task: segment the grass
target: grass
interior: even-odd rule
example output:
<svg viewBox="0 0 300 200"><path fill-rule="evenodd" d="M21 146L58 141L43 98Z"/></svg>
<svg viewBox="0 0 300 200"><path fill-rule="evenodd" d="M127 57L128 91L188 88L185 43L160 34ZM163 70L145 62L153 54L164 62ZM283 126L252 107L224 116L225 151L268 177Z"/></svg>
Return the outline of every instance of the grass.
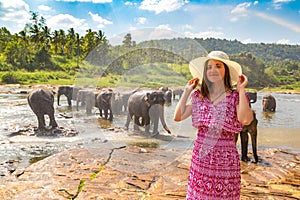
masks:
<svg viewBox="0 0 300 200"><path fill-rule="evenodd" d="M0 72L0 82L10 84L23 84L21 85L40 84L65 85L71 85L99 87L118 87L122 86L127 87L149 87L174 86L184 86L188 80L192 78L189 72L188 64L179 65L177 64L157 63L153 63L135 67L130 69L121 75L99 73L99 69L94 66L84 65L76 75L73 70L70 74L66 71L41 71L29 72L24 70ZM284 91L289 92L300 92L300 81L289 84L285 84L279 87L269 88L262 88L258 89L252 88L247 88L247 90L254 91L263 91L280 92ZM68 66L64 66L65 70Z"/></svg>

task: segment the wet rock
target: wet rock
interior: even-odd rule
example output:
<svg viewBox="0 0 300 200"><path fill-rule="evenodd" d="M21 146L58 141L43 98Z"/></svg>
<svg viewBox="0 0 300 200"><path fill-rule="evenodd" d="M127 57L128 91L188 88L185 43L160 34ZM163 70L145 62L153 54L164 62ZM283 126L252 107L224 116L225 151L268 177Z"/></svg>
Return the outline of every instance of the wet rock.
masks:
<svg viewBox="0 0 300 200"><path fill-rule="evenodd" d="M46 130L38 130L36 126L30 125L29 125L25 127L20 127L16 126L9 130L10 132L8 135L8 137L20 136L20 135L29 136L43 136L62 137L72 137L78 135L79 132L76 130L71 128L59 127L53 128L50 126L49 128L48 126Z"/></svg>
<svg viewBox="0 0 300 200"><path fill-rule="evenodd" d="M190 160L191 158L191 149L166 149L132 146L112 146L108 144L104 144L100 147L94 148L78 148L70 149L44 159L29 166L22 172L17 173L16 171L8 177L6 181L2 181L0 185L0 199L26 199L30 198L57 199L138 199L185 199ZM262 160L258 164L241 162L242 171L241 172L242 178L241 199L283 199L287 200L300 198L299 178L300 170L299 155L294 153L277 149L268 149L259 151Z"/></svg>

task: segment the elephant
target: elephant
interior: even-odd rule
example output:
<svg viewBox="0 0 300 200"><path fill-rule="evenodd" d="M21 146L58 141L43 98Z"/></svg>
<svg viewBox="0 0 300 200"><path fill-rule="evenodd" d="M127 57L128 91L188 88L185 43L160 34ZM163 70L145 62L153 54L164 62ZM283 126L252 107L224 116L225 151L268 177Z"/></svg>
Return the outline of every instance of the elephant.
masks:
<svg viewBox="0 0 300 200"><path fill-rule="evenodd" d="M253 111L253 120L249 125L245 125L240 133L241 145L242 153L241 160L246 162L250 160L247 155L248 153L248 133L250 134L251 138L252 147L253 155L255 162L253 163L257 163L258 162L257 147L257 127L258 121L256 117L255 111L251 110ZM237 142L238 138L238 134L235 134L235 142Z"/></svg>
<svg viewBox="0 0 300 200"><path fill-rule="evenodd" d="M100 117L103 117L108 120L111 121L113 120L112 102L113 91L109 89L110 90L103 90L98 93L96 97L96 101L95 106L99 109L100 115Z"/></svg>
<svg viewBox="0 0 300 200"><path fill-rule="evenodd" d="M137 91L138 91L139 88L137 88L131 91L115 92L114 91L112 98L112 107L113 113L118 114L119 114L124 110L125 113L127 110L127 106L128 100L131 95Z"/></svg>
<svg viewBox="0 0 300 200"><path fill-rule="evenodd" d="M173 93L171 89L170 89L166 86L160 88L158 89L164 92L164 95L166 103L170 104L172 100L172 97Z"/></svg>
<svg viewBox="0 0 300 200"><path fill-rule="evenodd" d="M134 130L139 130L138 126L145 126L145 133L148 134L150 133L150 123L152 119L154 126L152 135L156 135L158 132L158 119L160 119L163 126L165 130L169 133L171 133L165 122L164 115L164 105L165 101L163 92L159 90L154 90L152 91L139 91L134 93L129 97L128 102L128 111L127 120L125 126L126 129L128 129L130 121L134 118Z"/></svg>
<svg viewBox="0 0 300 200"><path fill-rule="evenodd" d="M84 106L85 106L87 115L88 114L91 114L91 112L94 106L95 106L95 102L96 94L93 90L86 89L83 89L79 90L77 95L76 104L77 112L78 110L79 102L81 102L81 105Z"/></svg>
<svg viewBox="0 0 300 200"><path fill-rule="evenodd" d="M118 92L113 92L112 94L111 101L111 105L113 114L121 114L121 113L123 109L123 100L122 95Z"/></svg>
<svg viewBox="0 0 300 200"><path fill-rule="evenodd" d="M173 89L173 99L174 101L177 95L179 96L179 100L180 99L184 91L182 88L175 88L177 89Z"/></svg>
<svg viewBox="0 0 300 200"><path fill-rule="evenodd" d="M60 97L61 95L65 95L67 97L68 105L71 106L72 106L71 100L76 100L77 98L77 94L80 89L80 88L72 86L59 86L58 90L57 99L57 104L60 105Z"/></svg>
<svg viewBox="0 0 300 200"><path fill-rule="evenodd" d="M275 96L270 95L272 94L268 94L264 96L262 101L263 111L275 112L276 108L276 101L274 97Z"/></svg>
<svg viewBox="0 0 300 200"><path fill-rule="evenodd" d="M46 130L45 120L44 115L48 115L50 120L49 125L53 128L58 127L58 125L55 119L54 114L54 95L52 91L46 88L42 87L41 88L37 88L33 90L28 94L27 99L29 105L32 110L37 117L38 119L38 130Z"/></svg>
<svg viewBox="0 0 300 200"><path fill-rule="evenodd" d="M251 108L251 104L255 103L257 100L257 92L247 92L247 94L250 100L249 103L249 104Z"/></svg>

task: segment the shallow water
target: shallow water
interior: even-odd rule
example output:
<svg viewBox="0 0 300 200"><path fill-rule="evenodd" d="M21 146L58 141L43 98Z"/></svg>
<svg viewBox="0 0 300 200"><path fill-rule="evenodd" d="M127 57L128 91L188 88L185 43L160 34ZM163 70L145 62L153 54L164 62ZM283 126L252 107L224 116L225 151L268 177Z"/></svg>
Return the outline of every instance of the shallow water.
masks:
<svg viewBox="0 0 300 200"><path fill-rule="evenodd" d="M17 159L20 166L25 166L29 163L69 148L76 146L98 146L103 144L103 142L110 142L116 145L128 145L147 146L169 148L187 148L192 147L197 130L191 126L191 118L179 123L173 121L173 113L178 100L175 100L172 104L165 107L165 115L168 126L172 132L171 136L166 133L160 125L159 130L161 134L156 138L146 137L138 133L132 132L132 122L130 125L130 132L123 130L126 118L126 113L115 116L113 123L99 119L98 109L94 109L92 115L86 115L84 109L77 111L75 107L69 108L67 105L66 98L61 98L61 106L57 106L56 99L54 104L56 109L55 115L59 126L77 130L79 134L73 137L42 137L23 135L17 135L12 137L11 133L37 125L37 120L27 103L26 94L0 94L0 153L0 164L11 159ZM294 94L281 94L271 93L276 98L277 108L276 113L270 113L262 112L262 98L266 93L258 93L258 101L251 106L256 112L258 123L258 148L279 147L292 150L300 153L300 114L300 95ZM67 118L62 116L68 116Z"/></svg>

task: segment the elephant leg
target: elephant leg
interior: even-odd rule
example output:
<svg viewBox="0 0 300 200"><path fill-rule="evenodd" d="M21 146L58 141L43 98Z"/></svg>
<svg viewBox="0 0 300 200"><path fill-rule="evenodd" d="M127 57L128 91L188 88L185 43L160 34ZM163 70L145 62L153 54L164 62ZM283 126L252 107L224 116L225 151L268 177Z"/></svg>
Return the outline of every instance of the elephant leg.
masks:
<svg viewBox="0 0 300 200"><path fill-rule="evenodd" d="M253 130L252 128L250 132L251 137L252 147L253 154L255 162L256 163L258 162L257 147L257 130L256 123L254 128L253 126Z"/></svg>
<svg viewBox="0 0 300 200"><path fill-rule="evenodd" d="M58 125L55 119L54 114L49 114L48 117L49 115L50 122L50 126L53 128L58 127Z"/></svg>
<svg viewBox="0 0 300 200"><path fill-rule="evenodd" d="M159 134L158 127L159 119L156 115L156 118L155 116L153 121L151 120L153 123L153 133L151 134L155 135Z"/></svg>
<svg viewBox="0 0 300 200"><path fill-rule="evenodd" d="M128 130L130 122L132 118L132 116L128 111L127 118L125 125L125 129Z"/></svg>
<svg viewBox="0 0 300 200"><path fill-rule="evenodd" d="M247 128L246 130L242 130L240 134L241 138L241 142L242 154L241 160L246 162L250 160L249 159L247 155L248 153L248 133Z"/></svg>
<svg viewBox="0 0 300 200"><path fill-rule="evenodd" d="M238 138L239 134L236 134L234 135L235 139L235 143L237 143Z"/></svg>
<svg viewBox="0 0 300 200"><path fill-rule="evenodd" d="M38 129L40 130L44 130L46 125L45 124L45 119L43 114L37 114L38 122Z"/></svg>
<svg viewBox="0 0 300 200"><path fill-rule="evenodd" d="M139 131L140 130L139 127L140 125L141 127L140 118L139 116L134 116L134 130Z"/></svg>
<svg viewBox="0 0 300 200"><path fill-rule="evenodd" d="M110 115L108 120L111 121L113 120L113 115L112 108L109 108L109 115Z"/></svg>
<svg viewBox="0 0 300 200"><path fill-rule="evenodd" d="M150 133L150 116L146 116L144 119L145 127L145 133L148 134Z"/></svg>
<svg viewBox="0 0 300 200"><path fill-rule="evenodd" d="M57 97L57 103L59 107L60 104L60 98L61 94L58 94Z"/></svg>
<svg viewBox="0 0 300 200"><path fill-rule="evenodd" d="M86 112L87 114L91 114L91 111L92 109L90 105L86 105Z"/></svg>
<svg viewBox="0 0 300 200"><path fill-rule="evenodd" d="M104 111L104 115L105 119L108 119L108 110L106 108Z"/></svg>
<svg viewBox="0 0 300 200"><path fill-rule="evenodd" d="M99 106L99 113L100 117L103 117L103 113L101 108Z"/></svg>
<svg viewBox="0 0 300 200"><path fill-rule="evenodd" d="M153 131L152 135L157 135L159 133L158 130L158 126L160 111L159 105L152 105L149 111L149 113L151 124L153 124Z"/></svg>
<svg viewBox="0 0 300 200"><path fill-rule="evenodd" d="M159 115L160 120L163 127L170 135L171 133L171 132L167 126L165 121L164 112L164 106L162 105L158 105Z"/></svg>
<svg viewBox="0 0 300 200"><path fill-rule="evenodd" d="M71 106L72 106L71 100L72 98L72 96L67 96L68 105Z"/></svg>

